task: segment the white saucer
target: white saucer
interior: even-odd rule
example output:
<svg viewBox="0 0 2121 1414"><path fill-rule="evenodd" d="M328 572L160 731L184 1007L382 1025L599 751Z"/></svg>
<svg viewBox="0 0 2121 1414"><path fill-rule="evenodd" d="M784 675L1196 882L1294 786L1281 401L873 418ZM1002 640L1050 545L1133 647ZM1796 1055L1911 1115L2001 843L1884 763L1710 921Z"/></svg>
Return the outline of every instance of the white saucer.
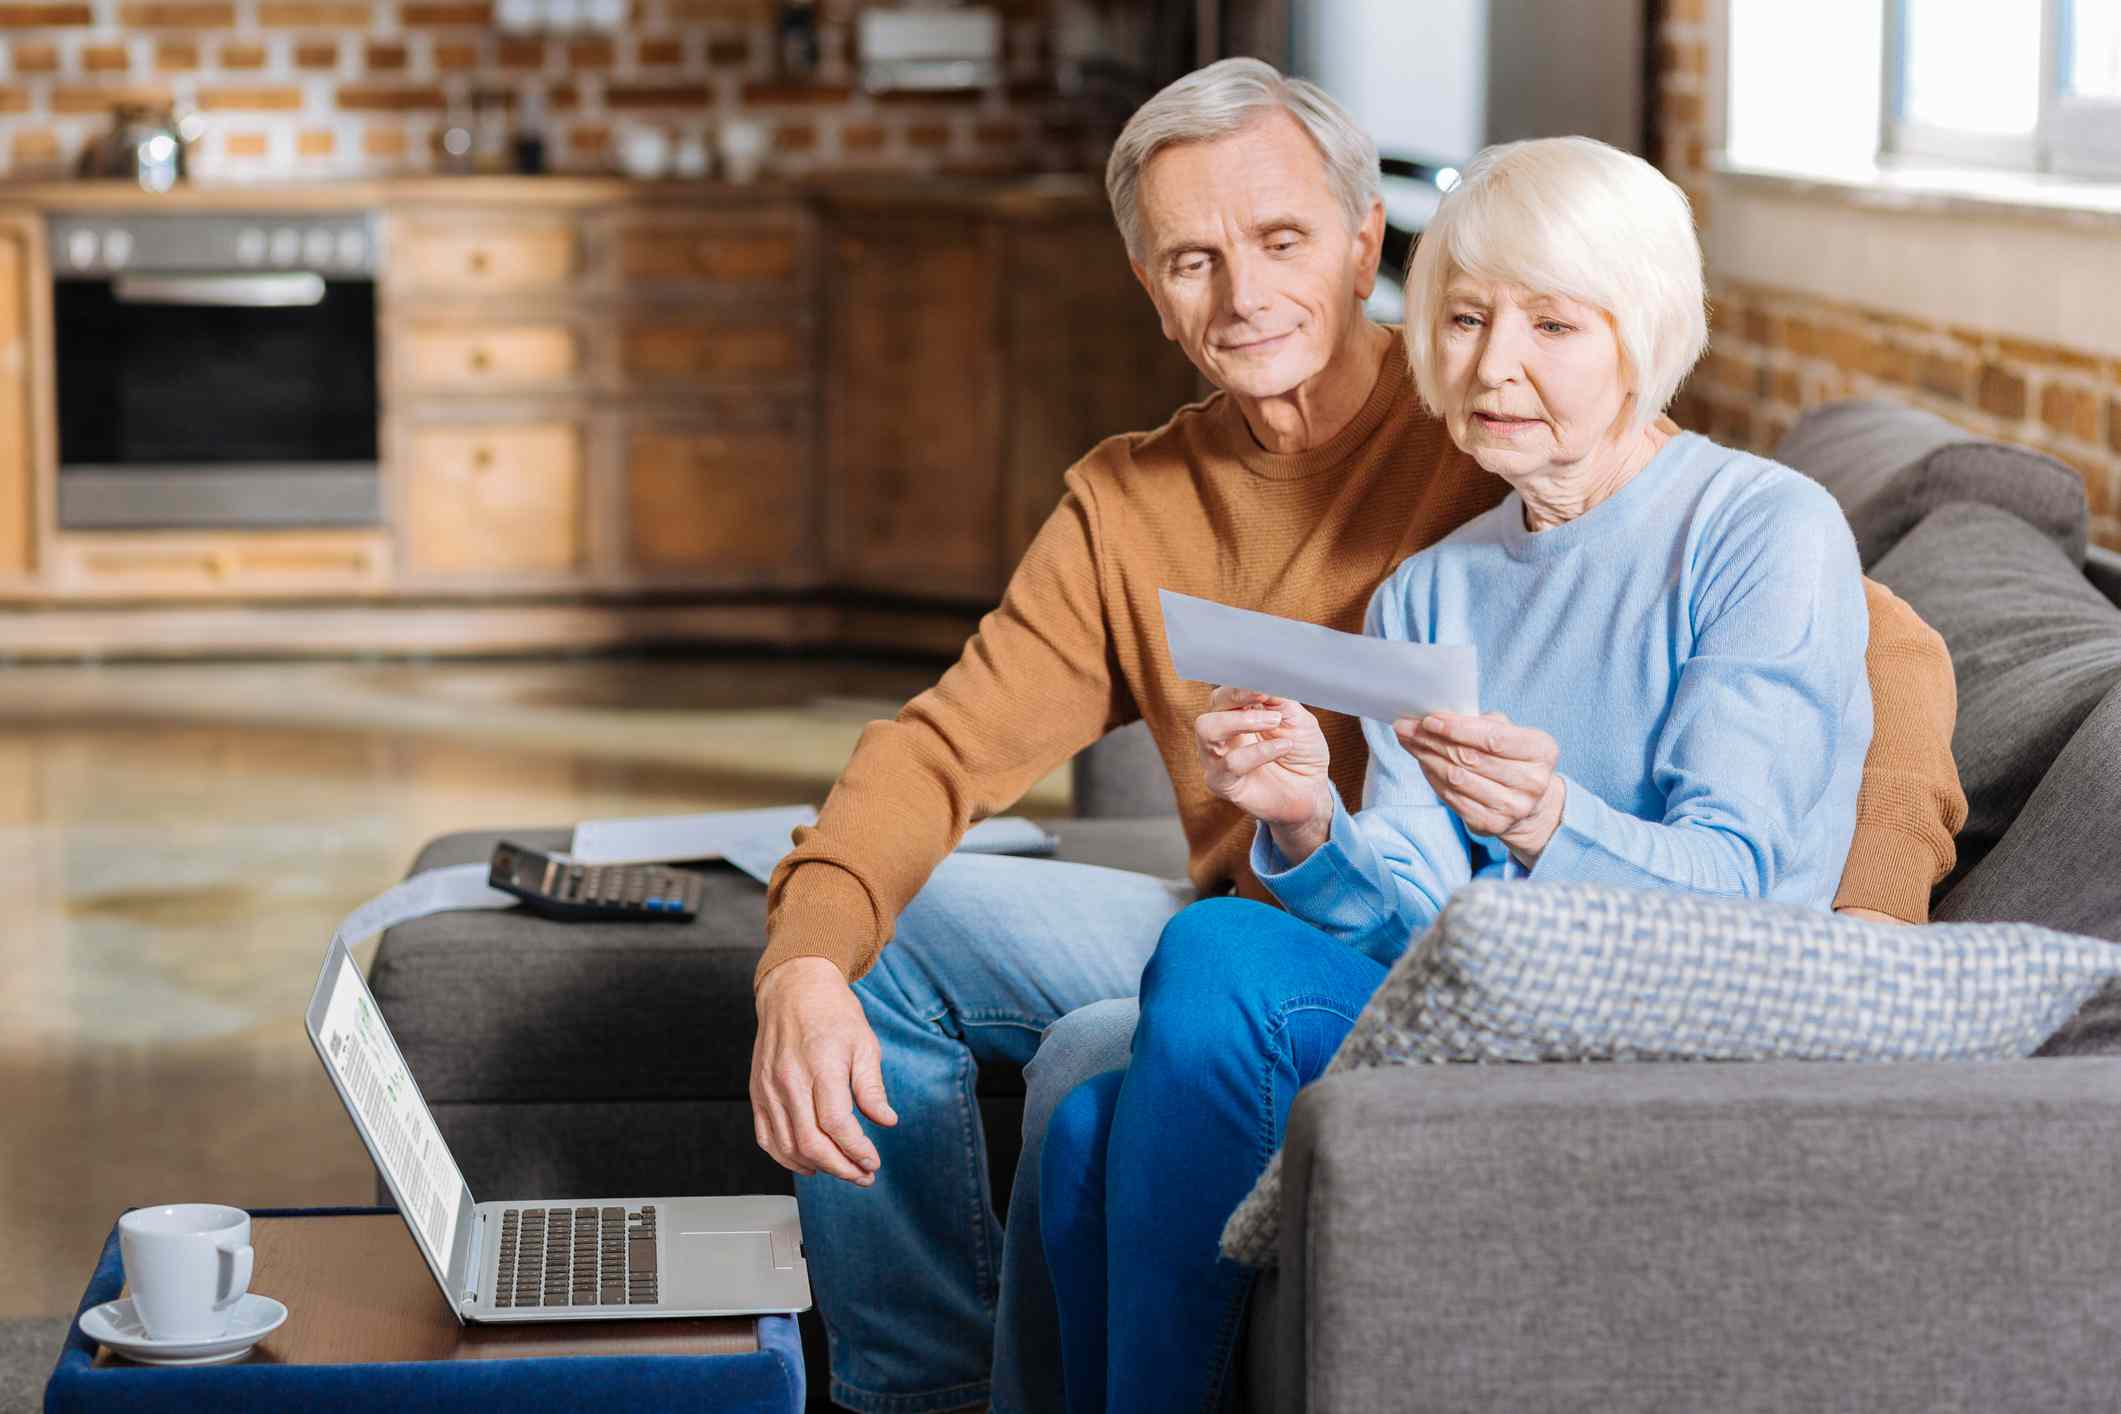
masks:
<svg viewBox="0 0 2121 1414"><path fill-rule="evenodd" d="M83 1334L129 1360L154 1365L206 1365L230 1362L243 1358L258 1341L281 1325L287 1319L288 1309L274 1298L247 1292L231 1307L223 1334L207 1339L168 1340L149 1337L130 1299L109 1301L82 1313L78 1321Z"/></svg>

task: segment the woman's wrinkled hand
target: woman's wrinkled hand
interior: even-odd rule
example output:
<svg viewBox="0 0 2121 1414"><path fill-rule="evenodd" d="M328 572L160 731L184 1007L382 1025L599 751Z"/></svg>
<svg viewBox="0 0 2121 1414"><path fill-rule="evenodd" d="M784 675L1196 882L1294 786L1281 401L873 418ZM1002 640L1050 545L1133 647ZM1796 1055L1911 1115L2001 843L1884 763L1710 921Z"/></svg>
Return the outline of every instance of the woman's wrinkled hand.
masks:
<svg viewBox="0 0 2121 1414"><path fill-rule="evenodd" d="M1334 805L1328 773L1331 754L1317 717L1300 703L1244 689L1217 687L1209 698L1209 710L1196 719L1196 738L1207 790L1269 826L1283 854L1294 863L1308 857L1329 833Z"/></svg>
<svg viewBox="0 0 2121 1414"><path fill-rule="evenodd" d="M1558 745L1550 735L1535 728L1514 725L1501 713L1474 715L1433 713L1419 719L1402 718L1394 722L1395 735L1420 766L1427 781L1445 805L1455 811L1471 833L1499 839L1526 869L1534 866L1561 821L1566 785L1556 772Z"/></svg>

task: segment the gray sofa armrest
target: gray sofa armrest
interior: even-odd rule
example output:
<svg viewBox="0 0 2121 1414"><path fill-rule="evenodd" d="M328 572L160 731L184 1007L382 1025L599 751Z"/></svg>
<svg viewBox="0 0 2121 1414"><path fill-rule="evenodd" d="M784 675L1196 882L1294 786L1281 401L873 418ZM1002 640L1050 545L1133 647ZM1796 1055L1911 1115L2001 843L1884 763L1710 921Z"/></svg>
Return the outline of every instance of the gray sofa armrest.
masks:
<svg viewBox="0 0 2121 1414"><path fill-rule="evenodd" d="M1892 1411L2121 1408L2121 1253L2113 1234L2121 1199L2121 1057L1976 1064L1750 1064L1419 1067L1332 1075L1299 1096L1288 1131L1274 1408L1328 1414L1389 1408L1451 1410Z"/></svg>

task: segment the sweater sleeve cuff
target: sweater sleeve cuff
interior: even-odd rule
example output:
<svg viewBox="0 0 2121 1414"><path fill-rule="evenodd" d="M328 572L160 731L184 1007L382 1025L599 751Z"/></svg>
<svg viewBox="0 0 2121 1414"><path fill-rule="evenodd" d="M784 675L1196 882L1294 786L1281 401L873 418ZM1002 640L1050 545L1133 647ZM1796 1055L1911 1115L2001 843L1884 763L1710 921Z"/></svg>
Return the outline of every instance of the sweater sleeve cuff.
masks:
<svg viewBox="0 0 2121 1414"><path fill-rule="evenodd" d="M869 891L852 872L828 860L813 859L784 863L776 881L767 925L768 943L754 973L754 990L771 970L794 958L811 956L829 958L851 982L868 971L882 947L883 936Z"/></svg>
<svg viewBox="0 0 2121 1414"><path fill-rule="evenodd" d="M1273 841L1271 830L1262 824L1256 828L1251 860L1255 876L1292 915L1320 926L1357 929L1373 926L1380 919L1376 910L1362 903L1370 892L1370 874L1363 866L1371 861L1371 852L1336 789L1333 793L1333 817L1327 840L1301 863L1292 865Z"/></svg>
<svg viewBox="0 0 2121 1414"><path fill-rule="evenodd" d="M1929 922L1932 871L1937 859L1936 840L1870 822L1855 833L1833 904L1834 909L1865 908L1915 925ZM1950 859L1943 864L1949 871Z"/></svg>
<svg viewBox="0 0 2121 1414"><path fill-rule="evenodd" d="M1580 879L1588 875L1587 863L1600 832L1602 813L1612 809L1592 792L1578 787L1564 776L1564 805L1561 820L1533 867L1521 876L1536 881Z"/></svg>

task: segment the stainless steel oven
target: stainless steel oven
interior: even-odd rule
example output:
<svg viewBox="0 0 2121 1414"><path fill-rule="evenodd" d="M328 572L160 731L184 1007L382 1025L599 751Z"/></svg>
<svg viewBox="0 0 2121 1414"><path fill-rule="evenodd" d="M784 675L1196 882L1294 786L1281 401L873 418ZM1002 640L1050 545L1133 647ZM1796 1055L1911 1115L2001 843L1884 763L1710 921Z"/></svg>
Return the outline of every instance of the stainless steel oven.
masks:
<svg viewBox="0 0 2121 1414"><path fill-rule="evenodd" d="M48 231L53 272L58 418L58 520L63 528L334 526L379 522L376 222L368 213L184 213L51 216Z"/></svg>

